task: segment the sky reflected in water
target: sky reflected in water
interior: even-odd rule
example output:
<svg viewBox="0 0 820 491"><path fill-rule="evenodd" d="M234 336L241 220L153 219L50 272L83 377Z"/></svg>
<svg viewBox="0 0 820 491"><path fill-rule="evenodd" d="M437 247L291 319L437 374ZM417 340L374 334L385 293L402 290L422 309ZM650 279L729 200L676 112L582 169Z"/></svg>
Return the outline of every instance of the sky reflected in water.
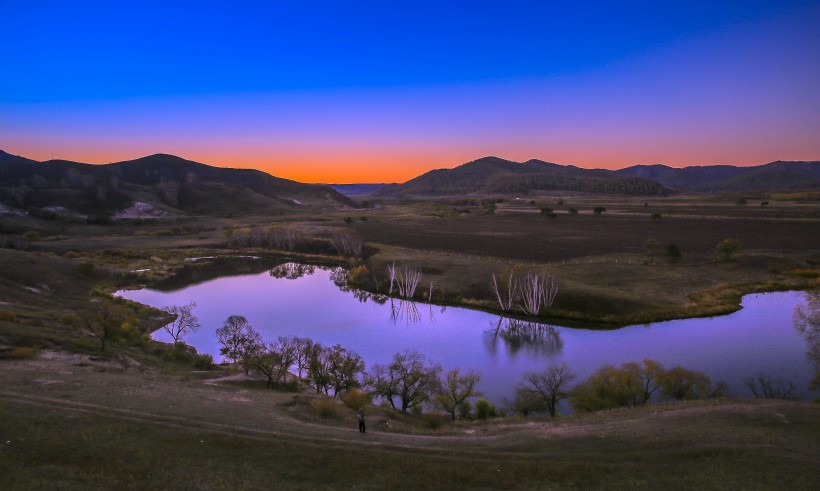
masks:
<svg viewBox="0 0 820 491"><path fill-rule="evenodd" d="M807 388L815 370L807 355L808 341L792 326L795 307L806 302L802 292L754 294L743 297L743 309L730 315L703 319L688 319L625 327L617 330L588 330L515 321L479 311L401 301L340 288L333 280L332 270L292 265L259 274L224 277L165 293L148 289L118 292L123 297L157 307L197 302L195 313L202 327L184 338L187 343L220 359L215 332L229 315L242 315L269 341L280 335L308 337L327 345L340 344L359 353L369 366L387 363L395 353L408 349L417 350L445 368L473 369L481 375L480 388L488 399L498 402L513 395L514 387L527 371L538 371L555 362L567 362L580 381L605 364L616 364L648 358L658 360L668 368L677 365L707 373L714 381L726 381L733 395L751 396L743 380L760 373L793 382L804 399L813 395ZM171 341L164 331L154 333L155 340Z"/></svg>

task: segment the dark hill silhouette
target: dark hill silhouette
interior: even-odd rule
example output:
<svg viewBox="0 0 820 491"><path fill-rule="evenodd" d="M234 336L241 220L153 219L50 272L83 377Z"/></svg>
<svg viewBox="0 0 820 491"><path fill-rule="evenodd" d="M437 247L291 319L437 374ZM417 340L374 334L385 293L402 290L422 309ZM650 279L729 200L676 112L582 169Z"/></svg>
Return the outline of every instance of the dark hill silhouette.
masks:
<svg viewBox="0 0 820 491"><path fill-rule="evenodd" d="M141 201L166 210L199 213L250 213L276 211L304 207L357 207L358 203L327 186L301 183L276 177L258 170L215 167L165 154L157 154L128 161L99 165L59 160L40 162L10 155L4 152L0 156L0 200L19 208L58 206L82 213L110 212L127 206L134 201Z"/></svg>
<svg viewBox="0 0 820 491"><path fill-rule="evenodd" d="M703 192L726 191L756 191L801 190L817 189L820 185L820 161L777 161L759 166L740 167L723 165L674 168L663 165L638 165L615 171L617 175L648 178L672 189Z"/></svg>
<svg viewBox="0 0 820 491"><path fill-rule="evenodd" d="M485 157L459 166L452 169L441 169L430 171L403 184L386 186L375 194L384 196L431 195L451 195L475 193L481 194L494 193L524 193L541 190L555 190L597 193L652 195L663 195L668 191L661 185L643 177L619 176L609 171L598 169L584 169L573 166L565 166L533 159L522 163L510 161L496 157Z"/></svg>

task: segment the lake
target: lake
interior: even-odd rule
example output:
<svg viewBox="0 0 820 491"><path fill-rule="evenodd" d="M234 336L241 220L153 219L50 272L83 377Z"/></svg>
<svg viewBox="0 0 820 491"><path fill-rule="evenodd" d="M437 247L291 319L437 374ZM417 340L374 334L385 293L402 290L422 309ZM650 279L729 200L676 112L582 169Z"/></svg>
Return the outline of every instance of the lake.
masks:
<svg viewBox="0 0 820 491"><path fill-rule="evenodd" d="M793 382L803 399L812 397L807 388L815 370L807 355L809 343L793 325L795 307L807 301L802 291L744 295L742 309L727 316L678 320L606 330L579 329L517 321L474 310L401 301L346 288L343 270L288 263L266 272L216 278L169 292L146 289L117 292L118 296L156 307L197 303L194 312L201 324L199 330L184 337L185 342L221 361L215 332L229 315L242 315L268 342L281 335L308 337L325 345L339 344L360 354L368 366L388 363L395 353L408 349L417 350L446 369L457 367L481 374L480 388L487 398L497 403L513 397L515 387L525 372L542 370L551 363L566 362L581 381L603 365L653 358L668 368L677 365L707 373L713 381L726 381L733 395L751 396L743 381L759 373ZM172 340L162 329L153 335L158 341Z"/></svg>

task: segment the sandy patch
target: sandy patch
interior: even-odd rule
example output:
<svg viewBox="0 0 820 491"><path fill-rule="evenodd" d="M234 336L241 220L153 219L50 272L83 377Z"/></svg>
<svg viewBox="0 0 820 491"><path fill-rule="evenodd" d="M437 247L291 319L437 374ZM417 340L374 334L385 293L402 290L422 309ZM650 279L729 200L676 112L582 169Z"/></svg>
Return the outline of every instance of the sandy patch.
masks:
<svg viewBox="0 0 820 491"><path fill-rule="evenodd" d="M115 213L113 218L118 219L152 218L165 218L175 216L175 214L162 210L158 209L147 203L135 201L130 206Z"/></svg>

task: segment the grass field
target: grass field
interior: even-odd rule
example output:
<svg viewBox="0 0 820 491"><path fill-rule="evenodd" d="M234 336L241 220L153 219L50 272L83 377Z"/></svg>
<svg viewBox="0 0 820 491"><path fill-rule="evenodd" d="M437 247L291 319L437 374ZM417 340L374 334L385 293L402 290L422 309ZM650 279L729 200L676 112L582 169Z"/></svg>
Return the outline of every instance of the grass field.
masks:
<svg viewBox="0 0 820 491"><path fill-rule="evenodd" d="M80 356L50 354L44 360L4 362L0 374L0 437L0 485L3 489L78 488L292 489L495 488L507 489L604 488L814 489L820 476L817 466L820 406L805 403L732 400L666 405L547 420L507 419L492 423L463 423L441 430L385 429L386 413L374 407L368 409L368 434L357 433L354 410L342 406L334 419L295 417L293 410L296 395L203 381L199 374L167 374L139 364L128 367Z"/></svg>

